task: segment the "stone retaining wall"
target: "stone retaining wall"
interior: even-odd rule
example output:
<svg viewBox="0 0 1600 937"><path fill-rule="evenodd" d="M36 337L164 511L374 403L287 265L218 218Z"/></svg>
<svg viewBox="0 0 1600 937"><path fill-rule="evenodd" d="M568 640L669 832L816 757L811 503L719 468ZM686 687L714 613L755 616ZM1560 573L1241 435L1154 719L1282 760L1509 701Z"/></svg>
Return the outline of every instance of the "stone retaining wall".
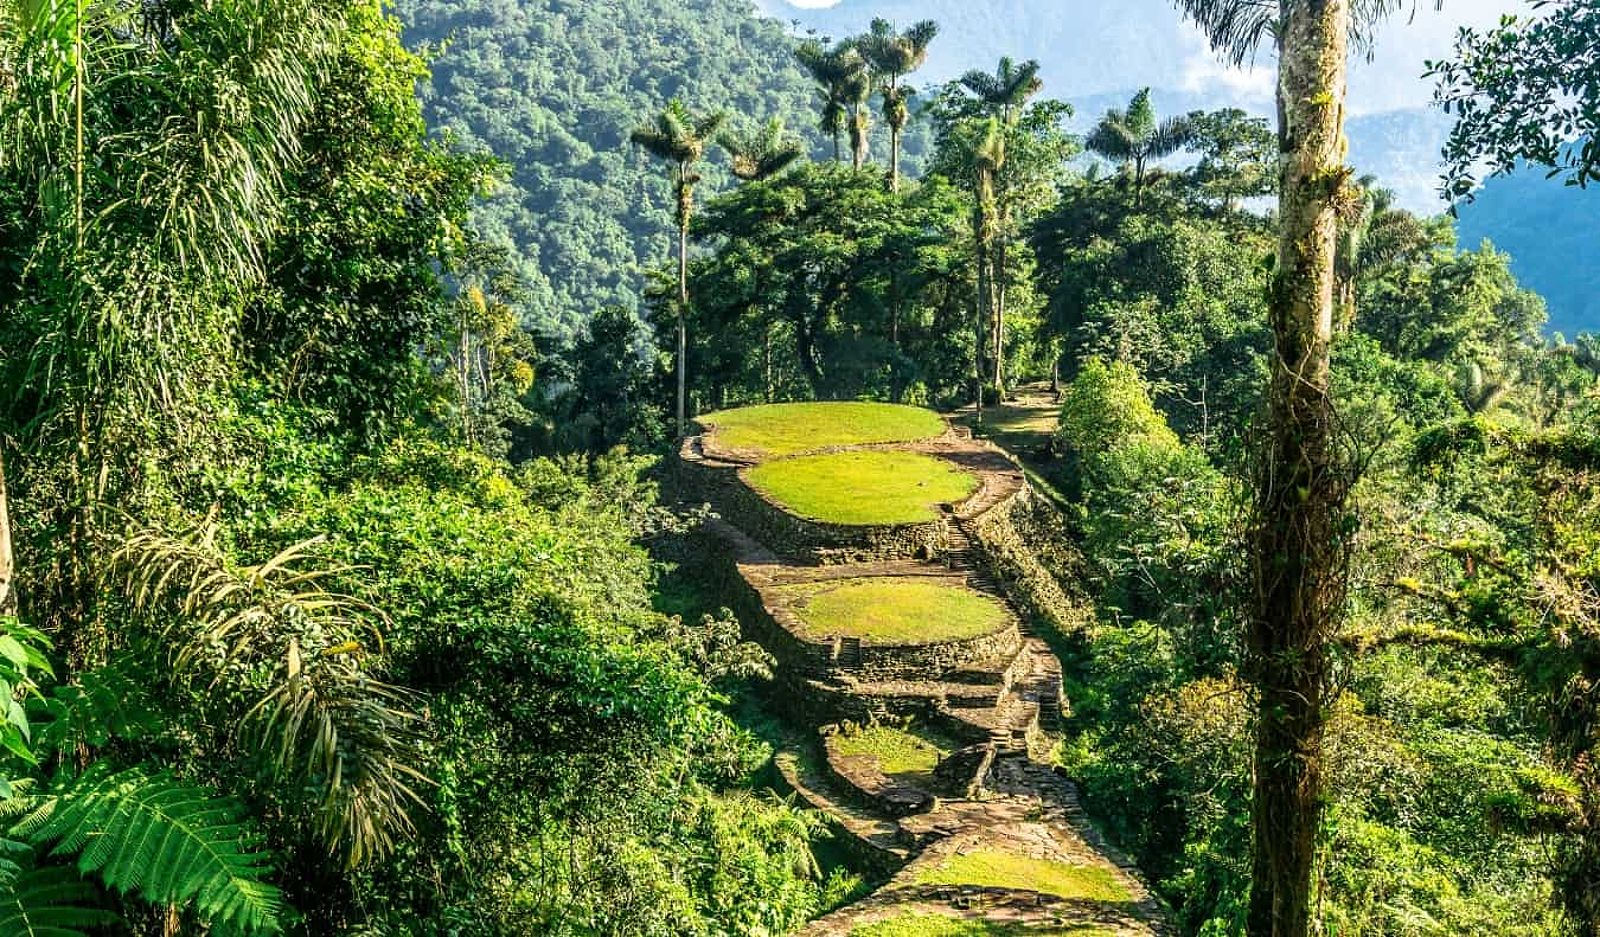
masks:
<svg viewBox="0 0 1600 937"><path fill-rule="evenodd" d="M1046 522L1039 515L1054 514L1054 510L1025 487L1016 494L982 515L965 522L982 566L1002 587L1010 600L1022 613L1036 623L1063 637L1079 633L1090 618L1086 603L1069 595L1058 580L1040 561L1024 532Z"/></svg>
<svg viewBox="0 0 1600 937"><path fill-rule="evenodd" d="M715 505L724 519L777 553L800 562L816 564L866 563L906 559L929 559L944 553L950 521L943 517L930 522L899 525L841 525L798 517L765 498L741 477L747 467L739 463L680 457L676 462L676 480L682 495Z"/></svg>

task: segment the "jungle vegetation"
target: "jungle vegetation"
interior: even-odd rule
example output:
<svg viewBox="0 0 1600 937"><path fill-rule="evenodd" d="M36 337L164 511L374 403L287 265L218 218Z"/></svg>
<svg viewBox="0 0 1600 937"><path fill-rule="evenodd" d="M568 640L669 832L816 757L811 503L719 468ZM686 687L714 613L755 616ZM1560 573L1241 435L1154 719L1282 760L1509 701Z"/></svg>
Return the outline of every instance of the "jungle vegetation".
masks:
<svg viewBox="0 0 1600 937"><path fill-rule="evenodd" d="M1065 131L1073 89L1043 87L1035 63L1007 59L939 87L915 83L936 23L876 23L864 36L794 37L732 0L404 0L213 0L207 3L0 0L0 808L0 931L62 934L783 934L859 892L863 877L830 854L826 822L767 791L768 729L756 703L770 664L696 573L694 506L675 503L662 464L687 421L752 404L823 400L913 404L983 420L1023 385L1059 394L1059 426L1019 454L1063 518L1034 545L1095 612L1081 631L1051 637L1068 666L1072 716L1057 758L1106 832L1138 861L1186 934L1596 935L1600 919L1600 343L1544 334L1545 309L1491 244L1459 244L1452 218L1411 216L1342 159L1344 64L1402 2L1184 0L1176 5L1235 60L1276 45L1284 127L1229 110L1161 115L1139 94L1080 139ZM1441 102L1458 120L1440 185L1466 199L1479 172L1542 164L1592 199L1600 4L1535 2L1434 66ZM920 468L863 464L768 482L829 511L858 509L875 478ZM888 408L859 407L862 438L920 437ZM958 879L1052 875L973 854ZM954 472L922 502L889 506L914 515L971 487ZM776 448L807 427L744 427ZM1106 883L1061 877L1062 894L1099 895Z"/></svg>

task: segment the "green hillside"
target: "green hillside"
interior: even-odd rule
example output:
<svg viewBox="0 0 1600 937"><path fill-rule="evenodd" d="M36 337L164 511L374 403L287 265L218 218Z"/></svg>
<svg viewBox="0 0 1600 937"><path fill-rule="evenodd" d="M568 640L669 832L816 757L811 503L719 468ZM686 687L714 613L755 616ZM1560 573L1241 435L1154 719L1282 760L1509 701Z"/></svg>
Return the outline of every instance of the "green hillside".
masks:
<svg viewBox="0 0 1600 937"><path fill-rule="evenodd" d="M444 43L422 92L427 120L473 150L491 152L510 168L510 184L473 214L479 233L514 247L532 291L527 303L533 324L568 329L609 303L638 308L647 270L664 263L670 248L670 192L664 172L628 145L628 133L673 96L694 108L725 108L742 120L761 121L777 116L810 134L813 91L791 56L791 41L778 23L754 17L747 0L519 0L398 0L409 43ZM725 186L720 164L707 172L709 194Z"/></svg>

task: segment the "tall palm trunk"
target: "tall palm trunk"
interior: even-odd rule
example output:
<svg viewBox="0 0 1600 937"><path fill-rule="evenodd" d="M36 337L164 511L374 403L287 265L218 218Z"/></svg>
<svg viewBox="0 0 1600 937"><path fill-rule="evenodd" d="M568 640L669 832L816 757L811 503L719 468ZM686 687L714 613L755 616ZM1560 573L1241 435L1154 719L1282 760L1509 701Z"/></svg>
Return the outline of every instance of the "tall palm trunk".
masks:
<svg viewBox="0 0 1600 937"><path fill-rule="evenodd" d="M994 273L991 278L993 297L992 347L993 363L993 385L999 399L1005 396L1005 320L1008 277L1007 266L1007 239L1003 229L996 240L993 256Z"/></svg>
<svg viewBox="0 0 1600 937"><path fill-rule="evenodd" d="M892 193L897 193L899 189L900 173L901 138L903 126L896 115L897 111L891 113L888 117L890 144L889 188ZM899 101L899 92L898 75L890 75L886 98L894 103ZM891 108L899 106L897 102Z"/></svg>
<svg viewBox="0 0 1600 937"><path fill-rule="evenodd" d="M862 170L870 160L868 117L865 106L857 104L851 111L850 127L853 169Z"/></svg>
<svg viewBox="0 0 1600 937"><path fill-rule="evenodd" d="M678 171L677 198L679 288L676 315L677 363L676 416L678 436L684 436L687 430L686 397L687 314L689 299L687 261L688 239L692 208L692 185L687 178L691 169L685 164L680 164Z"/></svg>
<svg viewBox="0 0 1600 937"><path fill-rule="evenodd" d="M15 557L10 522L8 492L6 480L3 444L0 444L0 616L14 615L18 606L14 589L15 577Z"/></svg>
<svg viewBox="0 0 1600 937"><path fill-rule="evenodd" d="M1326 646L1346 590L1341 528L1347 483L1335 450L1330 380L1337 196L1345 184L1343 120L1350 0L1281 0L1283 26L1278 95L1281 153L1280 244L1268 309L1275 338L1264 452L1260 453L1251 539L1255 585L1248 631L1247 672L1258 693L1252 892L1248 923L1251 937L1304 937L1309 931L1314 856L1321 810L1324 701L1328 665Z"/></svg>
<svg viewBox="0 0 1600 937"><path fill-rule="evenodd" d="M987 345L985 333L992 314L992 306L988 208L980 196L974 215L976 275L976 293L974 306L975 342L974 366L975 416L976 426L981 427L984 407L984 368Z"/></svg>

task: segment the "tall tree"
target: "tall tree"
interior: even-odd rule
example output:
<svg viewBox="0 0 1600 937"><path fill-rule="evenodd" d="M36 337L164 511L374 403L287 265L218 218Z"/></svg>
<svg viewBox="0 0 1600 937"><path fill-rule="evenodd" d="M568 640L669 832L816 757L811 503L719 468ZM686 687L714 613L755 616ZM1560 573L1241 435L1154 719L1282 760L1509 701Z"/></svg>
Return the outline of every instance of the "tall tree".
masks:
<svg viewBox="0 0 1600 937"><path fill-rule="evenodd" d="M872 87L869 64L854 44L846 42L827 47L818 40L807 40L796 47L795 56L817 84L822 99L819 127L833 137L835 162L842 162L841 139L846 131L850 134L853 165L859 169L864 165L869 115L864 111Z"/></svg>
<svg viewBox="0 0 1600 937"><path fill-rule="evenodd" d="M1187 146L1193 134L1192 125L1187 117L1177 116L1158 121L1151 100L1151 89L1145 88L1136 95L1125 110L1111 109L1103 116L1085 141L1087 148L1099 155L1122 164L1130 176L1133 187L1135 208L1142 208L1142 195L1150 162L1172 155Z"/></svg>
<svg viewBox="0 0 1600 937"><path fill-rule="evenodd" d="M959 81L994 118L1000 139L992 154L997 160L993 168L994 242L989 255L992 298L988 303L989 317L988 324L993 386L998 396L1005 394L1005 370L1006 312L1009 289L1009 252L1012 215L1011 181L1007 172L1007 139L1019 123L1027 103L1043 89L1039 63L1031 60L1018 64L1008 57L1002 57L994 74L973 70Z"/></svg>
<svg viewBox="0 0 1600 937"><path fill-rule="evenodd" d="M991 117L982 124L973 142L972 160L974 169L974 234L977 266L975 331L977 348L975 354L975 420L981 427L984 395L982 368L986 328L998 334L1000 313L994 256L1000 236L1000 221L997 194L997 177L1006 160L1006 132L1000 118ZM1002 350L999 339L995 337L995 345L990 351L996 359L994 363L994 386L999 393L1004 367L999 360Z"/></svg>
<svg viewBox="0 0 1600 937"><path fill-rule="evenodd" d="M1351 171L1345 166L1344 120L1349 44L1366 41L1370 24L1403 4L1401 0L1178 0L1178 6L1231 62L1244 64L1270 36L1278 52L1279 241L1268 301L1274 344L1267 397L1267 419L1256 460L1254 507L1249 532L1254 588L1249 598L1245 671L1256 692L1252 883L1248 928L1253 937L1302 937L1309 932L1313 870L1322 799L1322 750L1329 665L1328 646L1348 588L1346 567L1348 467L1339 455L1330 385L1339 208L1349 200Z"/></svg>
<svg viewBox="0 0 1600 937"><path fill-rule="evenodd" d="M682 436L687 427L686 388L687 346L687 315L690 299L688 287L688 238L694 207L694 189L701 179L695 168L704 156L706 147L714 138L726 120L726 114L719 112L703 116L692 113L681 101L674 99L657 117L654 122L637 128L631 135L632 142L668 164L676 201L675 216L678 232L678 293L676 311L677 335L676 371L677 375L676 411L677 432Z"/></svg>
<svg viewBox="0 0 1600 937"><path fill-rule="evenodd" d="M118 522L109 504L131 500L142 475L114 468L201 426L192 407L216 380L240 295L261 282L262 256L312 104L312 89L327 65L340 20L319 3L230 0L201 8L33 0L0 4L0 164L0 188L17 198L0 252L0 383L0 423L14 433L31 466L13 467L13 477L52 475L53 501L30 500L30 513L66 532L67 554L47 608L67 634L74 665L94 659L104 631L94 614L93 552L106 542L104 526Z"/></svg>
<svg viewBox="0 0 1600 937"><path fill-rule="evenodd" d="M781 173L803 157L804 147L800 140L787 131L781 118L773 118L755 130L742 132L727 129L718 135L717 142L729 156L731 171L735 177L744 182L760 182Z"/></svg>
<svg viewBox="0 0 1600 937"><path fill-rule="evenodd" d="M869 32L861 41L862 52L879 77L884 118L890 132L890 158L889 183L891 191L899 190L901 139L910 118L909 102L916 89L903 85L905 78L926 63L929 47L939 30L938 24L930 20L922 21L899 33L891 23L880 18L873 20Z"/></svg>

